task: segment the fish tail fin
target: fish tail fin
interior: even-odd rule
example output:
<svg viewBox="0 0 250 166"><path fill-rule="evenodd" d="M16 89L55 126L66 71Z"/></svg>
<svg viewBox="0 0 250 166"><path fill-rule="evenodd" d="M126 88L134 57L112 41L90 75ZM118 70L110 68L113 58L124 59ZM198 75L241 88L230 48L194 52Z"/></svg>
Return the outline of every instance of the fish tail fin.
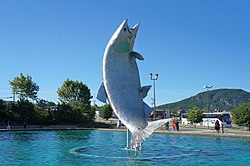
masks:
<svg viewBox="0 0 250 166"><path fill-rule="evenodd" d="M147 138L158 128L168 122L172 120L170 119L163 119L161 120L154 121L152 122L148 122L148 124L146 128L139 132L135 133L133 133L131 137L131 141L130 145L132 149L136 149L138 148L138 144L142 145L140 144Z"/></svg>

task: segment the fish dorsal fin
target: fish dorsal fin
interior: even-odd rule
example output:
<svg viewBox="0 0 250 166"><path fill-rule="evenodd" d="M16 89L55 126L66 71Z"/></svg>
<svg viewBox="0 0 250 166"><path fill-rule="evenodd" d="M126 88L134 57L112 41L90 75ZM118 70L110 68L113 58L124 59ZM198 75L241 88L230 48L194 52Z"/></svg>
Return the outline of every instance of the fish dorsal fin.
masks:
<svg viewBox="0 0 250 166"><path fill-rule="evenodd" d="M151 85L147 85L149 86L145 86L141 87L140 93L141 91L142 98L144 98L148 95L147 94L151 87Z"/></svg>
<svg viewBox="0 0 250 166"><path fill-rule="evenodd" d="M148 118L151 111L152 113L152 108L150 108L147 104L143 102L144 106L144 110L146 118L147 116Z"/></svg>
<svg viewBox="0 0 250 166"><path fill-rule="evenodd" d="M97 99L102 102L105 103L106 103L107 99L107 96L105 88L103 83L102 83L99 88L97 95Z"/></svg>
<svg viewBox="0 0 250 166"><path fill-rule="evenodd" d="M141 54L140 54L136 52L132 52L134 51L130 52L130 55L136 58L136 59L143 60L144 60L144 59Z"/></svg>

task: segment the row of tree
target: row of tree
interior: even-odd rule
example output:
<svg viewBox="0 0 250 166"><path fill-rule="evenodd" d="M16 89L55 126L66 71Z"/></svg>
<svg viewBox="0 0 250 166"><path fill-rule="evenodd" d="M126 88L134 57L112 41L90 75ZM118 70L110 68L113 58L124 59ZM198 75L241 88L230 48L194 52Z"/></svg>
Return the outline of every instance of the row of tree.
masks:
<svg viewBox="0 0 250 166"><path fill-rule="evenodd" d="M100 117L107 119L111 117L113 112L109 105L105 105L101 107L93 106L90 105L92 96L91 95L90 90L86 85L81 82L77 81L73 81L68 79L64 81L63 85L59 88L57 92L59 97L60 102L57 104L42 99L38 99L37 94L39 90L39 86L34 82L32 81L32 77L28 75L26 77L21 73L19 77L15 77L13 81L10 81L10 85L13 93L17 95L19 99L17 102L6 102L0 99L0 123L5 123L9 121L16 123L44 124L71 124L73 123L78 124L85 123L85 124L93 122L96 110L100 110ZM241 126L245 126L250 128L250 103L242 103L236 108L232 110L234 122ZM202 111L198 107L194 107L188 111L188 120L192 123L198 123L202 121Z"/></svg>
<svg viewBox="0 0 250 166"><path fill-rule="evenodd" d="M13 123L19 123L42 124L53 124L78 123L76 124L85 123L89 123L93 121L95 114L96 107L91 107L91 98L92 98L89 87L81 82L77 81L73 81L68 79L64 81L63 85L59 88L57 92L59 97L60 102L57 104L38 98L37 94L39 90L39 86L35 83L30 75L24 76L21 72L20 76L14 78L14 80L10 81L10 86L14 94L19 98L17 102L9 102L0 100L0 123L5 123L10 120Z"/></svg>

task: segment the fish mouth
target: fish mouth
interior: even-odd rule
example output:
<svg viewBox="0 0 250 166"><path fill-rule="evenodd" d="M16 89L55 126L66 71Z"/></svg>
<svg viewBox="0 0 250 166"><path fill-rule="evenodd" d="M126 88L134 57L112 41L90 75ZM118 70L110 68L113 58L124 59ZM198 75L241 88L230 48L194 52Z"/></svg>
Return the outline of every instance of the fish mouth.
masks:
<svg viewBox="0 0 250 166"><path fill-rule="evenodd" d="M125 29L126 27L128 31L131 35L136 36L139 26L139 23L136 24L136 26L135 24L133 28L129 28L128 23L128 19L125 19L122 24Z"/></svg>
<svg viewBox="0 0 250 166"><path fill-rule="evenodd" d="M134 36L136 36L139 26L139 23L136 24L136 26L135 24L133 28L129 28L129 26L127 26L128 32Z"/></svg>
<svg viewBox="0 0 250 166"><path fill-rule="evenodd" d="M131 33L136 36L139 26L139 23L138 23L131 29L129 30L132 31Z"/></svg>

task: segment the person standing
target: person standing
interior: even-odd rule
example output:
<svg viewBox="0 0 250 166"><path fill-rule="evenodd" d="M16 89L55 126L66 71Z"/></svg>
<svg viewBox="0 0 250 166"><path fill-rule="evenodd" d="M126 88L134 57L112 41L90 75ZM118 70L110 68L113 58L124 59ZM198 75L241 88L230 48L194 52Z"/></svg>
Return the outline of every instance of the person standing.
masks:
<svg viewBox="0 0 250 166"><path fill-rule="evenodd" d="M175 131L175 126L176 128L175 124L175 121L173 119L172 121L172 130Z"/></svg>
<svg viewBox="0 0 250 166"><path fill-rule="evenodd" d="M224 118L222 116L222 121L221 125L222 133L224 133Z"/></svg>
<svg viewBox="0 0 250 166"><path fill-rule="evenodd" d="M7 130L10 130L10 121L8 121L7 124Z"/></svg>
<svg viewBox="0 0 250 166"><path fill-rule="evenodd" d="M26 129L26 121L24 121L24 129Z"/></svg>
<svg viewBox="0 0 250 166"><path fill-rule="evenodd" d="M179 132L179 121L176 121L175 124L177 132L178 130Z"/></svg>
<svg viewBox="0 0 250 166"><path fill-rule="evenodd" d="M220 124L218 120L216 120L215 125L215 129L218 134L220 130Z"/></svg>
<svg viewBox="0 0 250 166"><path fill-rule="evenodd" d="M166 129L168 132L169 128L169 122L166 122L165 126L166 124Z"/></svg>

